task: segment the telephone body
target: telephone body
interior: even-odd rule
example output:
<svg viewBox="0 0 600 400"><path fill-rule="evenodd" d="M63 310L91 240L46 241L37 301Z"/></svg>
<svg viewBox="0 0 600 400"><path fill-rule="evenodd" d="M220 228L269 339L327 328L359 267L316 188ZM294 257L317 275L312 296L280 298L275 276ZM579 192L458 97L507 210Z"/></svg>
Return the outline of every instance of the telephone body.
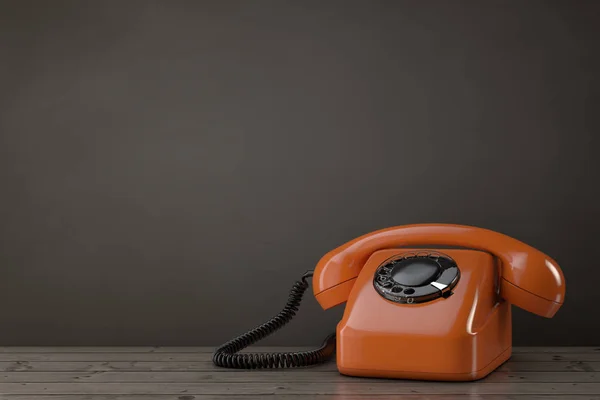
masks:
<svg viewBox="0 0 600 400"><path fill-rule="evenodd" d="M546 318L552 318L565 301L565 278L556 261L535 248L501 233L470 226L446 224L416 224L387 228L361 236L334 249L321 258L312 274L313 295L324 310L346 302L343 316L336 329L335 348L337 367L341 374L353 376L448 381L469 381L483 378L511 357L512 347L511 304ZM215 364L223 365L223 352L234 353L260 338L255 335L231 342L215 353ZM293 357L288 354L279 357L263 354L263 366L293 366ZM322 360L327 348L325 343L318 352L307 353L305 365ZM241 367L244 363L230 359L228 367Z"/></svg>

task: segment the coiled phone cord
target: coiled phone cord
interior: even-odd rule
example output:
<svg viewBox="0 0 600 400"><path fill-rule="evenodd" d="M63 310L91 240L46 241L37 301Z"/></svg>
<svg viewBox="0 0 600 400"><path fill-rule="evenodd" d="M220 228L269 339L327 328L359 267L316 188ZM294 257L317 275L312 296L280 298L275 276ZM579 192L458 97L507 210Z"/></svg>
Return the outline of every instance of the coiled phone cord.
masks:
<svg viewBox="0 0 600 400"><path fill-rule="evenodd" d="M272 334L285 325L295 316L305 292L309 286L306 279L313 276L313 271L308 271L303 275L301 280L296 282L292 288L286 305L281 312L263 324L229 341L216 349L213 355L213 363L217 366L229 368L244 369L279 368L287 368L308 366L324 362L335 352L335 334L329 335L318 349L296 352L266 353L246 353L236 354L241 350Z"/></svg>

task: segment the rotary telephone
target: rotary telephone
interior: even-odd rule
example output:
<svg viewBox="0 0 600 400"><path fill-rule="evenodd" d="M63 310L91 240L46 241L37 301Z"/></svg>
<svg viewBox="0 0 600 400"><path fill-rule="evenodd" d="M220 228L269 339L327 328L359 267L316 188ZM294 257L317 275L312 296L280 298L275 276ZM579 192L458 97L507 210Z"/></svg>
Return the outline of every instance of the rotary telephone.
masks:
<svg viewBox="0 0 600 400"><path fill-rule="evenodd" d="M339 373L351 376L449 381L469 381L483 378L510 358L512 350L511 304L543 317L552 318L563 304L565 295L565 279L560 267L554 260L540 251L504 234L471 226L444 224L417 224L387 228L361 236L334 249L321 258L314 271L309 271L293 286L286 307L269 321L216 348L212 362L219 367L251 369L266 368L303 367L324 362L335 353ZM244 349L279 329L294 317L311 276L315 298L324 310L346 302L344 313L335 333L327 337L319 348L307 351L276 353L239 353Z"/></svg>

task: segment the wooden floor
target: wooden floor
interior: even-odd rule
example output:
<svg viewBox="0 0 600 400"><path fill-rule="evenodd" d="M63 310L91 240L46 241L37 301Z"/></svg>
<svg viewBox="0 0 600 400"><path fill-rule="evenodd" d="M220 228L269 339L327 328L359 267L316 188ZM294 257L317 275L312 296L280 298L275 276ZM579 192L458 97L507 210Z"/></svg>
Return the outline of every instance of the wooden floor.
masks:
<svg viewBox="0 0 600 400"><path fill-rule="evenodd" d="M478 399L497 400L501 399L600 400L600 347L514 348L512 359L484 380L471 383L443 383L342 377L336 370L335 362L304 369L239 371L215 368L211 362L212 348L151 347L137 348L66 347L62 348L0 347L0 399L63 400L199 400L218 399L257 400L267 397L286 400L375 399L433 400ZM290 348L256 348L252 351L286 351Z"/></svg>

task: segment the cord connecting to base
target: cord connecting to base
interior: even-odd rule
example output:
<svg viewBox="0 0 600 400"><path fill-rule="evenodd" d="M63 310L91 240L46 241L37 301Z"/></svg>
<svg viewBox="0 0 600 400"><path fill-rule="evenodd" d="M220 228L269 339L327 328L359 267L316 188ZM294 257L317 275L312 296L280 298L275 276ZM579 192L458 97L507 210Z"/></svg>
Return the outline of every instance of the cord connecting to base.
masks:
<svg viewBox="0 0 600 400"><path fill-rule="evenodd" d="M307 279L313 276L313 271L307 271L293 286L290 292L288 300L283 310L266 322L255 328L229 341L216 349L212 359L214 364L220 367L242 369L285 368L302 367L321 363L329 359L336 350L335 334L329 335L318 349L297 352L263 353L237 353L243 349L269 336L288 323L294 318L304 295L309 286Z"/></svg>

